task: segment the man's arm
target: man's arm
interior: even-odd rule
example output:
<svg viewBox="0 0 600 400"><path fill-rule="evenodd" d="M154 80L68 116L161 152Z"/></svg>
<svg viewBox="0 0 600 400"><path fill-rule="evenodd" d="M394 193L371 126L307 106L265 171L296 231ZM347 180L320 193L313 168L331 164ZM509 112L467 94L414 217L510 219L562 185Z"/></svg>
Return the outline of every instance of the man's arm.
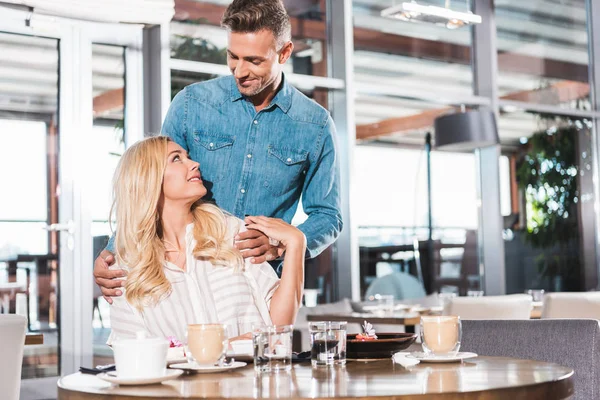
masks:
<svg viewBox="0 0 600 400"><path fill-rule="evenodd" d="M187 109L188 105L187 86L177 94L173 99L169 108L161 129L162 134L168 136L185 150L189 152L187 138L188 134L187 129Z"/></svg>
<svg viewBox="0 0 600 400"><path fill-rule="evenodd" d="M335 241L343 227L341 212L340 195L339 160L336 153L336 147L335 126L330 116L324 128L321 148L317 149L318 153L317 159L312 161L306 175L302 196L302 203L304 211L308 216L307 220L297 227L305 234L307 241L307 250L309 258L314 258Z"/></svg>

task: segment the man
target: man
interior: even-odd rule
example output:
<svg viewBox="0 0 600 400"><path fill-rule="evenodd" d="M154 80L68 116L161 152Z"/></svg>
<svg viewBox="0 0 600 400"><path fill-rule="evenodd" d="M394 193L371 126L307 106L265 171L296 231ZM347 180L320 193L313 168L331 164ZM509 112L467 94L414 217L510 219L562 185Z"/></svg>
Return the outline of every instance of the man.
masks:
<svg viewBox="0 0 600 400"><path fill-rule="evenodd" d="M301 197L304 211L309 217L298 227L307 237L307 257L315 257L335 240L342 228L339 193L339 168L335 147L335 128L329 113L289 84L281 70L293 51L290 20L280 0L234 0L223 15L222 24L228 31L227 63L233 75L190 85L175 96L165 119L162 130L187 151L192 159L199 162L203 180L210 192L209 197L225 210L242 219L247 215L262 215L280 218L290 223ZM255 264L273 260L282 255L282 248L257 231L248 231L236 236L236 247ZM120 296L122 281L113 279L124 273L107 269L114 261L110 244L95 261L94 276L106 299L111 302L109 296Z"/></svg>

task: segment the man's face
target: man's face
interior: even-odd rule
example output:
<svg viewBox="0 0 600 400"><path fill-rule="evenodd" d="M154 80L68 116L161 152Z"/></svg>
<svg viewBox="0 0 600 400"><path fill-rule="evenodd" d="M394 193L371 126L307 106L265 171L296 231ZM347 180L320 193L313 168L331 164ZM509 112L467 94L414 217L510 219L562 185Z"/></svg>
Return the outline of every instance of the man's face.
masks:
<svg viewBox="0 0 600 400"><path fill-rule="evenodd" d="M277 49L277 42L272 32L267 29L252 33L245 33L229 32L228 36L227 63L235 78L240 93L247 97L251 97L260 93L277 79L284 63L291 53L291 43L284 45L282 49Z"/></svg>

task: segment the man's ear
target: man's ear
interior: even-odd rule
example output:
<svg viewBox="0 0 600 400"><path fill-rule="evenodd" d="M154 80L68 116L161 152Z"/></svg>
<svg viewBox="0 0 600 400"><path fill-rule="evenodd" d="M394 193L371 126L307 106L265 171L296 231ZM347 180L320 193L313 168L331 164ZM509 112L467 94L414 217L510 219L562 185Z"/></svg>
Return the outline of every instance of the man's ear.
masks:
<svg viewBox="0 0 600 400"><path fill-rule="evenodd" d="M285 43L281 50L279 54L279 62L280 64L284 64L291 57L293 50L294 46L292 42L288 41L289 42Z"/></svg>

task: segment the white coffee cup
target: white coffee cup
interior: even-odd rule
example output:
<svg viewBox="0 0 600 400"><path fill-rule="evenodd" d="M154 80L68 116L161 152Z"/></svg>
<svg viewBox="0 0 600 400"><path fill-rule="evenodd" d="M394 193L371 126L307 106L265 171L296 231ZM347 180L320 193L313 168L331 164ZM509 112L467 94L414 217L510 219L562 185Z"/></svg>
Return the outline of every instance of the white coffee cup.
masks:
<svg viewBox="0 0 600 400"><path fill-rule="evenodd" d="M144 332L138 332L135 339L118 339L114 341L112 345L114 356L117 375L118 378L128 379L151 378L164 376L166 372L167 353L169 347L169 343L166 339L160 338L147 338Z"/></svg>

